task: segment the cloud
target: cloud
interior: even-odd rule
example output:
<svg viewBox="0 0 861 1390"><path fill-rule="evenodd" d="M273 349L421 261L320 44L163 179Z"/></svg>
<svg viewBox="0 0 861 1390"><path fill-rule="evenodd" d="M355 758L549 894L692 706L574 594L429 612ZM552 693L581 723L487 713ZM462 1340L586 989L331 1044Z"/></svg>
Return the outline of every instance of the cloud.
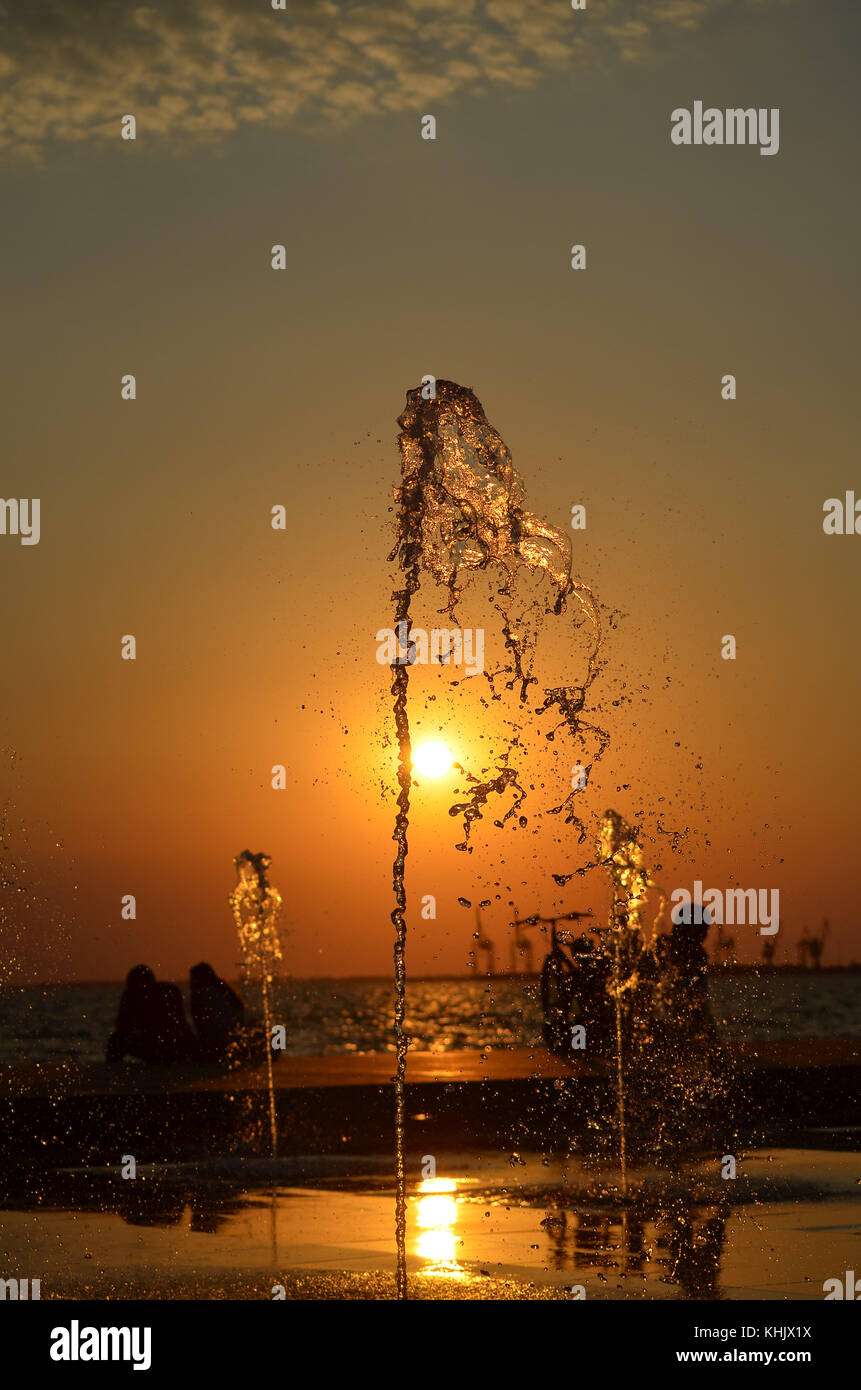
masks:
<svg viewBox="0 0 861 1390"><path fill-rule="evenodd" d="M138 138L179 145L220 141L244 125L342 125L397 110L423 114L429 102L534 86L547 74L576 64L613 59L623 63L644 61L666 50L675 36L696 31L713 22L792 0L592 0L585 11L573 11L564 0L287 0L287 11L273 10L261 0L253 10L246 0L179 0L167 5L134 5L122 0L30 0L1 7L4 33L0 63L0 152L37 159L55 143L118 139L121 115L135 114Z"/></svg>

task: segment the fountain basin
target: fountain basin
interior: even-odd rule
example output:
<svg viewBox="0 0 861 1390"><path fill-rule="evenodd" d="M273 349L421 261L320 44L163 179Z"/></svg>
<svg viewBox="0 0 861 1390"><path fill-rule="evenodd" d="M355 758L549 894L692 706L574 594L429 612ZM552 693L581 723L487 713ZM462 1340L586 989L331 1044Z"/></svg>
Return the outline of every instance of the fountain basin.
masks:
<svg viewBox="0 0 861 1390"><path fill-rule="evenodd" d="M132 1153L140 1161L265 1152L258 1139L269 1106L265 1069L247 1069L226 1073L202 1066L171 1067L43 1066L0 1067L0 1152L8 1165L26 1164L35 1154L53 1164L118 1162L123 1153ZM425 1143L528 1147L538 1141L549 1150L564 1150L600 1115L613 1114L613 1077L606 1063L580 1060L566 1063L538 1048L409 1054L407 1101L408 1128ZM795 1042L739 1043L733 1049L739 1071L722 1108L735 1134L745 1137L791 1138L811 1126L861 1126L861 1046L857 1039L806 1039ZM388 1153L391 1146L393 1053L282 1058L275 1069L282 1153Z"/></svg>

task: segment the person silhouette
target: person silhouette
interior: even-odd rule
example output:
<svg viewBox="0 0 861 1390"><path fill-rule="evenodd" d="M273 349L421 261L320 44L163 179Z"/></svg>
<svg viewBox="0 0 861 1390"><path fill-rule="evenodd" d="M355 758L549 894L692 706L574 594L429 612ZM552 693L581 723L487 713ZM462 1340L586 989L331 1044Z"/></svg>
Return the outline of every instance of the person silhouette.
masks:
<svg viewBox="0 0 861 1390"><path fill-rule="evenodd" d="M710 1023L708 1003L708 958L704 943L713 921L709 908L688 905L677 905L672 914L672 923L667 950L667 960L676 970L678 993L677 1003L682 1017L686 1017L689 1030L695 1034L708 1031Z"/></svg>
<svg viewBox="0 0 861 1390"><path fill-rule="evenodd" d="M221 979L208 963L202 962L190 969L190 1003L192 1020L197 1036L201 1057L220 1061L235 1052L243 1037L245 1021L245 1007L239 995L225 980Z"/></svg>
<svg viewBox="0 0 861 1390"><path fill-rule="evenodd" d="M197 1044L186 1019L181 993L176 985L158 981L150 967L140 964L129 971L121 998L114 1030L107 1041L106 1060L110 1063L121 1062L127 1055L151 1063L166 1063L186 1060L197 1053Z"/></svg>

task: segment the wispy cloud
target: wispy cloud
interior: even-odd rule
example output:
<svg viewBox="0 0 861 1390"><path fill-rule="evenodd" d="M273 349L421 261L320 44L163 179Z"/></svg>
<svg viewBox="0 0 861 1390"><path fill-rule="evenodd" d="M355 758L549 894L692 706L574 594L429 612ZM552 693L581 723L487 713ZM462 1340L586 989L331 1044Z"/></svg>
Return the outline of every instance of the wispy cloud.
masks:
<svg viewBox="0 0 861 1390"><path fill-rule="evenodd" d="M590 0L586 11L572 11L566 0L287 0L287 11L273 10L262 0L253 9L247 0L177 0L170 4L136 6L120 0L19 0L0 8L4 32L0 62L0 151L33 158L52 143L118 139L120 116L135 114L139 138L183 143L220 140L245 125L338 124L396 111L423 111L460 94L481 95L498 88L528 88L546 74L575 64L600 61L643 62L665 51L680 34L790 0Z"/></svg>

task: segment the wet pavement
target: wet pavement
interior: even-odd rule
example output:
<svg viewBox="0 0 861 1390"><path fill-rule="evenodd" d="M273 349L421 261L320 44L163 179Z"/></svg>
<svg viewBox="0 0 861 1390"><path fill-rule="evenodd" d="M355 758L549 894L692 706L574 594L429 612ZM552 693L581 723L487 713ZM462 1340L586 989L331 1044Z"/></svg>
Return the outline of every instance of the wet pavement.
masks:
<svg viewBox="0 0 861 1390"><path fill-rule="evenodd" d="M730 1179L724 1156L685 1165L675 1172L644 1168L630 1173L627 1199L622 1199L614 1165L528 1154L436 1154L436 1177L414 1177L409 1187L407 1253L412 1298L547 1299L823 1299L823 1283L861 1265L861 1155L845 1149L755 1150L737 1155L737 1175ZM394 1298L393 1183L389 1159L348 1157L140 1166L134 1179L121 1179L118 1169L80 1169L46 1175L38 1197L6 1195L0 1237L1 1274L41 1279L41 1298ZM434 1166L417 1154L408 1165L414 1175Z"/></svg>

